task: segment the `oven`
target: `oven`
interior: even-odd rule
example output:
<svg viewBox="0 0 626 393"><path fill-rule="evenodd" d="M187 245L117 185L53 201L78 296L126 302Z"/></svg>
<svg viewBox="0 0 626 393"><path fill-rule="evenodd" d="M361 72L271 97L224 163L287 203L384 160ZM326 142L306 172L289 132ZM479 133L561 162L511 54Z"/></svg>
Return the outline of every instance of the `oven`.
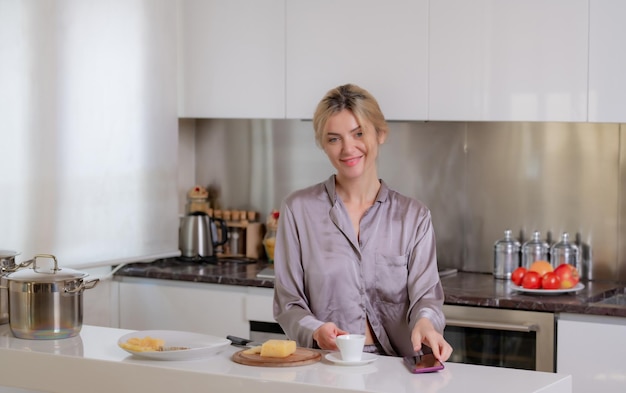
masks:
<svg viewBox="0 0 626 393"><path fill-rule="evenodd" d="M273 322L257 321L249 321L250 327L250 331L249 335L251 340L255 342L263 342L270 339L277 339L284 340L288 339L286 335L278 323Z"/></svg>
<svg viewBox="0 0 626 393"><path fill-rule="evenodd" d="M454 349L449 361L453 362L552 372L555 372L555 317L553 313L466 306L449 305L445 304L443 308L446 319L446 327L444 331L444 336Z"/></svg>

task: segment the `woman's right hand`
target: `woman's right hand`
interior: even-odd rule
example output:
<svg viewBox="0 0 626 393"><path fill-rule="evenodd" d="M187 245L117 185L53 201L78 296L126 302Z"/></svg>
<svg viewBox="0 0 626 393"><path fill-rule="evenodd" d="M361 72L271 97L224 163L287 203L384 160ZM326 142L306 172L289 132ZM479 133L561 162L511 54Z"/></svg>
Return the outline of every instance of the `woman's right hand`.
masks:
<svg viewBox="0 0 626 393"><path fill-rule="evenodd" d="M348 334L348 332L340 329L332 322L327 322L314 331L313 338L317 343L320 348L326 350L338 350L335 340L337 336L341 335Z"/></svg>

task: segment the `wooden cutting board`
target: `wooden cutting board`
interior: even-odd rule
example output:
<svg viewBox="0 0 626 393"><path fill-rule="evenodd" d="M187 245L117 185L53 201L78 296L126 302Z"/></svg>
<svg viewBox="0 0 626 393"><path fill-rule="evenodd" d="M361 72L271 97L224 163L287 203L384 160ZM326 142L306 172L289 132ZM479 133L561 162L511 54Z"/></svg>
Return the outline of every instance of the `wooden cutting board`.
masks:
<svg viewBox="0 0 626 393"><path fill-rule="evenodd" d="M251 366L272 367L289 367L306 365L321 361L321 353L310 349L302 348L297 348L295 352L287 357L283 358L278 358L262 357L258 354L246 354L244 350L237 352L232 355L232 360L238 363Z"/></svg>

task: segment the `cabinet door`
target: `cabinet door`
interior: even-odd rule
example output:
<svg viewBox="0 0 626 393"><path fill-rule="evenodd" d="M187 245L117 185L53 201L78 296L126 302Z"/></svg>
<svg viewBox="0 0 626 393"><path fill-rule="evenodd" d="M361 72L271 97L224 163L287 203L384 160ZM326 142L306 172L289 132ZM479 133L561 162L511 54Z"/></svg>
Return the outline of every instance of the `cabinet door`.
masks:
<svg viewBox="0 0 626 393"><path fill-rule="evenodd" d="M284 15L285 0L183 0L180 4L180 66L179 117L208 118L284 118L285 108L285 60Z"/></svg>
<svg viewBox="0 0 626 393"><path fill-rule="evenodd" d="M430 79L429 120L512 121L569 121L584 122L587 118L588 0L439 0L430 2Z"/></svg>
<svg viewBox="0 0 626 393"><path fill-rule="evenodd" d="M179 282L175 281L150 279L125 280L119 284L120 328L140 330L178 330L208 334L220 337L225 337L230 334L241 337L249 337L249 324L245 317L245 303L246 293L241 287L200 283Z"/></svg>
<svg viewBox="0 0 626 393"><path fill-rule="evenodd" d="M591 0L590 5L589 82L589 122L626 122L626 62L626 52L623 45L626 41L626 24L624 20L626 13L626 3L622 0Z"/></svg>
<svg viewBox="0 0 626 393"><path fill-rule="evenodd" d="M376 97L387 119L406 120L425 120L427 113L427 90L428 0L390 0L386 1L370 0L288 0L286 6L286 87L286 110L288 118L311 119L319 101L328 90L342 84L354 83L366 89Z"/></svg>
<svg viewBox="0 0 626 393"><path fill-rule="evenodd" d="M276 322L273 316L273 304L274 290L269 288L263 288L249 287L246 299L246 319L250 321L254 321L272 323L276 323Z"/></svg>
<svg viewBox="0 0 626 393"><path fill-rule="evenodd" d="M626 363L624 363L624 355L626 351L626 319L618 317L594 316L571 314L562 314L558 320L557 331L557 373L570 374L573 379L573 393L595 392L610 393L620 393L624 392L626 374Z"/></svg>

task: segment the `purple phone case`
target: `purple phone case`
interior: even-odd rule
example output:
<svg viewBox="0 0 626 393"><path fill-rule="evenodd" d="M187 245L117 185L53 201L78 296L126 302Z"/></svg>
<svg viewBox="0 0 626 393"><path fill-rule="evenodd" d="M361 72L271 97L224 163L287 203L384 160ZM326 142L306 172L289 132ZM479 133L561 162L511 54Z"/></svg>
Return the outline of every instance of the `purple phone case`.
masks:
<svg viewBox="0 0 626 393"><path fill-rule="evenodd" d="M410 372L415 374L422 373L428 373L438 371L444 369L444 365L436 360L438 364L431 366L425 367L421 366L417 366L415 361L417 356L404 356L404 362ZM428 356L427 354L422 356Z"/></svg>

